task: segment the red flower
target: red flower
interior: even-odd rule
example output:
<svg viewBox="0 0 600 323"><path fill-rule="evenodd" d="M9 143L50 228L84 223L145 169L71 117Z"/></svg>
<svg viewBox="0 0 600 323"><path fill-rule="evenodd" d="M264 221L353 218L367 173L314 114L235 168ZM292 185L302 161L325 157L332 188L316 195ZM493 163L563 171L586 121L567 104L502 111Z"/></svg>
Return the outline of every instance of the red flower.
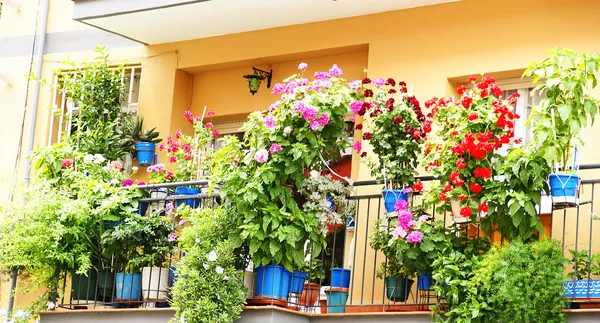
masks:
<svg viewBox="0 0 600 323"><path fill-rule="evenodd" d="M402 87L406 87L407 84L405 83L407 82L401 81L397 84Z"/></svg>
<svg viewBox="0 0 600 323"><path fill-rule="evenodd" d="M169 180L173 179L174 175L172 172L168 171L167 171L165 176L167 180Z"/></svg>
<svg viewBox="0 0 600 323"><path fill-rule="evenodd" d="M519 92L516 92L512 94L509 98L510 99L508 99L511 104L515 104L517 101L517 99L521 96L517 93Z"/></svg>
<svg viewBox="0 0 600 323"><path fill-rule="evenodd" d="M464 85L460 85L457 89L457 93L460 95L463 95L466 91L466 87Z"/></svg>
<svg viewBox="0 0 600 323"><path fill-rule="evenodd" d="M170 156L170 162L172 163L176 163L177 161L177 157L173 155L174 156Z"/></svg>
<svg viewBox="0 0 600 323"><path fill-rule="evenodd" d="M212 136L216 138L217 137L219 136L219 130L216 129L212 131Z"/></svg>
<svg viewBox="0 0 600 323"><path fill-rule="evenodd" d="M452 131L450 134L450 136L457 136L458 134L458 132L456 131Z"/></svg>
<svg viewBox="0 0 600 323"><path fill-rule="evenodd" d="M355 127L356 130L361 130L363 129L363 125L359 123L360 124L356 124Z"/></svg>
<svg viewBox="0 0 600 323"><path fill-rule="evenodd" d="M477 136L477 140L478 140L481 142L485 142L489 141L491 137L494 134L489 130L487 130L487 131L483 133L479 133Z"/></svg>
<svg viewBox="0 0 600 323"><path fill-rule="evenodd" d="M458 201L464 201L468 198L466 196L461 194L458 199L460 200Z"/></svg>
<svg viewBox="0 0 600 323"><path fill-rule="evenodd" d="M390 94L394 94L397 93L396 89L392 88L388 90L389 95Z"/></svg>
<svg viewBox="0 0 600 323"><path fill-rule="evenodd" d="M516 140L515 138L515 143L518 144L520 144L522 142L522 138L517 138Z"/></svg>
<svg viewBox="0 0 600 323"><path fill-rule="evenodd" d="M464 146L465 145L458 144L457 145L451 148L452 153L454 154L461 155L465 154L466 150Z"/></svg>
<svg viewBox="0 0 600 323"><path fill-rule="evenodd" d="M472 103L472 98L470 97L465 97L461 102L462 106L466 109L470 108L470 107Z"/></svg>
<svg viewBox="0 0 600 323"><path fill-rule="evenodd" d="M443 193L439 193L438 198L440 199L438 200L445 201L446 201L447 198L445 194Z"/></svg>
<svg viewBox="0 0 600 323"><path fill-rule="evenodd" d="M391 98L386 101L385 106L390 112L393 111L394 107L395 99L393 98Z"/></svg>
<svg viewBox="0 0 600 323"><path fill-rule="evenodd" d="M473 121L478 119L478 114L474 112L475 113L471 113L468 117L468 120Z"/></svg>
<svg viewBox="0 0 600 323"><path fill-rule="evenodd" d="M484 91L483 89L480 93L480 96L483 98L487 97L489 93L488 92L488 91L484 89Z"/></svg>
<svg viewBox="0 0 600 323"><path fill-rule="evenodd" d="M475 178L479 178L486 179L491 177L491 170L488 168L481 168L477 167L475 171L474 176Z"/></svg>
<svg viewBox="0 0 600 323"><path fill-rule="evenodd" d="M485 90L487 88L488 84L485 82L482 82L478 83L476 87L481 90Z"/></svg>
<svg viewBox="0 0 600 323"><path fill-rule="evenodd" d="M420 139L422 134L421 130L415 130L413 133L413 137L415 140L419 140Z"/></svg>
<svg viewBox="0 0 600 323"><path fill-rule="evenodd" d="M484 82L488 84L491 84L496 82L495 78L493 76L489 75L488 75L484 77Z"/></svg>
<svg viewBox="0 0 600 323"><path fill-rule="evenodd" d="M474 149L469 151L470 155L478 160L479 160L483 159L486 155L486 151L482 149Z"/></svg>
<svg viewBox="0 0 600 323"><path fill-rule="evenodd" d="M371 83L371 79L367 78L365 78L362 80L362 84L369 84Z"/></svg>
<svg viewBox="0 0 600 323"><path fill-rule="evenodd" d="M407 93L407 88L406 87L402 87L401 90L402 93Z"/></svg>
<svg viewBox="0 0 600 323"><path fill-rule="evenodd" d="M69 167L73 165L73 159L71 158L66 158L68 159L63 159L61 163L62 167L65 168Z"/></svg>
<svg viewBox="0 0 600 323"><path fill-rule="evenodd" d="M464 182L459 176L461 175L456 171L453 171L449 177L451 183L455 186L461 186Z"/></svg>
<svg viewBox="0 0 600 323"><path fill-rule="evenodd" d="M490 90L494 96L499 97L501 96L502 92L502 91L499 86L498 86L495 84L491 86Z"/></svg>
<svg viewBox="0 0 600 323"><path fill-rule="evenodd" d="M363 140L370 140L372 137L373 136L372 133L367 132L363 133L363 137L362 135Z"/></svg>
<svg viewBox="0 0 600 323"><path fill-rule="evenodd" d="M456 162L456 165L459 170L462 169L464 169L466 166L466 164L463 158L459 158Z"/></svg>
<svg viewBox="0 0 600 323"><path fill-rule="evenodd" d="M416 182L413 186L413 190L416 192L421 192L423 189L423 183L420 181Z"/></svg>
<svg viewBox="0 0 600 323"><path fill-rule="evenodd" d="M367 152L362 152L360 156L364 158L365 157L367 156Z"/></svg>
<svg viewBox="0 0 600 323"><path fill-rule="evenodd" d="M184 112L184 118L190 122L191 123L195 122L194 121L194 117L191 111L190 112L189 110Z"/></svg>
<svg viewBox="0 0 600 323"><path fill-rule="evenodd" d="M504 117L500 117L497 121L496 124L498 127L503 128L507 125L506 119Z"/></svg>
<svg viewBox="0 0 600 323"><path fill-rule="evenodd" d="M460 211L460 215L464 217L469 217L471 215L472 211L471 207L467 206L463 207L462 207Z"/></svg>
<svg viewBox="0 0 600 323"><path fill-rule="evenodd" d="M186 153L184 157L184 159L188 161L191 160L191 155L190 153Z"/></svg>
<svg viewBox="0 0 600 323"><path fill-rule="evenodd" d="M431 126L432 122L428 120L429 121L425 121L423 125L423 131L426 133L430 133L432 131L432 127Z"/></svg>
<svg viewBox="0 0 600 323"><path fill-rule="evenodd" d="M386 85L395 86L396 84L395 80L392 78L388 78L386 82Z"/></svg>
<svg viewBox="0 0 600 323"><path fill-rule="evenodd" d="M165 149L165 144L163 143L164 144L160 144L159 149L161 151Z"/></svg>
<svg viewBox="0 0 600 323"><path fill-rule="evenodd" d="M450 191L452 190L452 186L449 184L445 184L444 189L443 187L443 192L445 193Z"/></svg>
<svg viewBox="0 0 600 323"><path fill-rule="evenodd" d="M471 83L473 83L477 81L477 77L475 76L471 76L468 78L468 82Z"/></svg>
<svg viewBox="0 0 600 323"><path fill-rule="evenodd" d="M478 207L478 212L488 212L488 207L487 202L485 202L481 204Z"/></svg>
<svg viewBox="0 0 600 323"><path fill-rule="evenodd" d="M469 187L471 191L472 192L476 194L480 193L482 189L481 185L477 183L471 183Z"/></svg>
<svg viewBox="0 0 600 323"><path fill-rule="evenodd" d="M372 97L373 95L373 91L369 89L368 89L364 91L364 97Z"/></svg>
<svg viewBox="0 0 600 323"><path fill-rule="evenodd" d="M500 140L502 144L506 144L510 143L510 139L512 139L507 135L503 135L500 139Z"/></svg>
<svg viewBox="0 0 600 323"><path fill-rule="evenodd" d="M393 121L396 125L402 122L403 122L403 118L400 116L396 116L398 117L395 117Z"/></svg>

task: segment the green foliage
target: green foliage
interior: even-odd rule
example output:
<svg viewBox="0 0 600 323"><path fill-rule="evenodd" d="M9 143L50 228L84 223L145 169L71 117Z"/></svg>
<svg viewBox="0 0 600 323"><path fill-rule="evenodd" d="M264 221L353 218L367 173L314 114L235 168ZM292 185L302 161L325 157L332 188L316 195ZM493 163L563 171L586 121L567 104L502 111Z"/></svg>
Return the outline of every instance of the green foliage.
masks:
<svg viewBox="0 0 600 323"><path fill-rule="evenodd" d="M159 132L154 128L145 131L143 126L144 118L140 116L124 115L122 118L118 129L119 143L123 150L131 154L133 154L135 150L134 145L139 142L150 142L156 144L163 140L159 137Z"/></svg>
<svg viewBox="0 0 600 323"><path fill-rule="evenodd" d="M230 208L222 206L214 210L208 209L186 209L184 216L191 225L184 229L180 242L181 249L186 255L181 258L176 271L178 278L173 288L171 305L178 309L172 322L184 321L191 323L203 322L208 323L229 323L235 321L239 317L245 302L246 291L243 285L243 274L235 271L236 260L239 256L236 252L238 245L229 237L236 224Z"/></svg>
<svg viewBox="0 0 600 323"><path fill-rule="evenodd" d="M581 251L569 250L571 256L570 265L572 264L572 266L568 267L571 271L567 275L568 278L580 280L588 278L588 274L593 275L600 275L600 253L594 254L590 254L589 250L586 249Z"/></svg>
<svg viewBox="0 0 600 323"><path fill-rule="evenodd" d="M532 77L533 84L539 83L534 89L539 93L543 93L542 100L535 106L527 123L532 123L534 135L532 142L544 157L548 163L559 162L563 169L566 169L568 161L571 156L573 147L584 144L580 136L582 129L593 123L600 110L600 100L591 95L590 90L597 86L597 80L595 74L600 69L600 55L596 53L589 53L580 54L566 48L556 48L550 51L550 56L542 61L533 63L524 71L524 76Z"/></svg>

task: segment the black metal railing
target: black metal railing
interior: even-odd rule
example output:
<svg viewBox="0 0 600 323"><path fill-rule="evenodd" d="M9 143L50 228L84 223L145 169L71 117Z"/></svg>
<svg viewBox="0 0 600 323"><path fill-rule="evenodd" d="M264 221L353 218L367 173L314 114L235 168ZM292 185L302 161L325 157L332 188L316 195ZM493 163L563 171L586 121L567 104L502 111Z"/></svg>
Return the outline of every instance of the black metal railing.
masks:
<svg viewBox="0 0 600 323"><path fill-rule="evenodd" d="M399 292L408 281L395 280L386 287L385 280L389 277L378 278L376 272L381 263L388 261L383 254L372 249L369 241L377 220L388 221L381 194L382 184L375 181L354 182L359 194L349 197L348 203L355 203L354 216L343 225L332 229L328 237L328 246L320 255L317 261L311 259L311 271L289 271L274 265L255 269L251 264L243 270L244 282L248 290L248 304L282 306L310 313L331 313L429 310L429 306L438 302L429 279L423 279L421 284L415 282L406 293ZM146 279L138 276L140 269L118 272L118 261L129 261L115 256L108 257L111 265L103 270L96 268L84 275L77 275L71 272L63 272L63 288L67 291L58 302L59 306L68 308L127 307L155 307L168 306L170 287L175 279L174 266L181 254L177 253L165 261L165 265L153 271L146 270ZM600 250L600 245L593 237L598 236L600 225L594 225L595 188L599 180L582 180L578 194L579 203L554 209L549 213L540 215L548 230L547 235L561 241L564 255L568 257L570 248L575 251L587 250L589 257ZM191 203L191 207L213 207L220 202L218 194L173 195L170 190L177 186L205 187L208 183L204 181L150 185L139 188L149 192L151 197L139 200L147 209L139 208L140 213L168 216L166 211L169 203ZM596 285L593 273L594 263L588 263L584 278L575 280L565 279L565 295L575 308L579 303L594 302L600 292L600 279ZM434 209L429 211L432 220L441 220L446 225L453 225L451 213ZM580 169L584 173L600 169L600 165L583 165ZM474 230L480 235L480 229L477 224L463 225L465 230ZM577 258L572 265L565 266L567 272L576 268ZM413 203L422 203L421 197L417 195L413 197ZM174 228L178 217L171 215L170 219ZM421 181L433 181L433 177L422 177ZM139 295L132 291L139 287ZM270 275L272 271L280 275Z"/></svg>

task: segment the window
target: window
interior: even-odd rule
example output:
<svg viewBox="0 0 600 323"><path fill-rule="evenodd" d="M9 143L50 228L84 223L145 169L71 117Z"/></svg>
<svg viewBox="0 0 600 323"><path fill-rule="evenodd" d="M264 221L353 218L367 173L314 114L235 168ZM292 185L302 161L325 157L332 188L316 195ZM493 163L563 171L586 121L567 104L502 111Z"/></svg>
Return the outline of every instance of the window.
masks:
<svg viewBox="0 0 600 323"><path fill-rule="evenodd" d="M233 122L228 122L214 123L213 128L219 131L219 135L211 143L214 150L220 150L224 142L221 140L223 137L232 135L237 137L241 141L243 141L244 133L242 129L244 121L231 121Z"/></svg>
<svg viewBox="0 0 600 323"><path fill-rule="evenodd" d="M79 106L78 102L65 97L60 91L59 76L55 74L52 85L53 90L51 102L52 108L52 114L50 118L49 125L48 145L59 142L66 137L76 131L76 123L73 118L79 114ZM137 114L141 74L142 72L140 65L125 67L125 72L122 79L124 90L124 96L121 108L122 113Z"/></svg>
<svg viewBox="0 0 600 323"><path fill-rule="evenodd" d="M518 114L521 117L515 121L515 138L522 138L522 143L525 144L531 142L533 134L532 132L531 125L527 126L526 124L528 119L531 115L532 107L540 103L541 97L537 92L533 93L533 87L529 79L507 79L498 81L497 83L503 91L502 99L506 99L514 93L519 93L519 98L515 105L514 113Z"/></svg>

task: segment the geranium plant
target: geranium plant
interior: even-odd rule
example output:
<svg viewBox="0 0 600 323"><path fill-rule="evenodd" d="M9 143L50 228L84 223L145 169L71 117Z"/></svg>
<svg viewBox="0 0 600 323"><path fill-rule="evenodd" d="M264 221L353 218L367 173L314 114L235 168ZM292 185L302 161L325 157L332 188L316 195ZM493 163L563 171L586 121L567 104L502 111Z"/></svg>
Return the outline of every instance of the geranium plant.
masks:
<svg viewBox="0 0 600 323"><path fill-rule="evenodd" d="M502 92L492 76L487 76L479 83L476 77L470 77L468 81L473 87L469 89L462 85L456 90L460 96L458 100L447 98L433 99L426 102L426 107L431 108L431 114L436 132L427 138L425 151L427 164L425 168L439 178L441 185L436 186L430 193L430 200L434 203L450 200L455 221L474 220L478 212L488 212L488 205L485 197L486 187L492 178L494 166L500 164L501 155L500 149L514 142L519 143L521 138L514 138L514 120L520 117L513 112L513 105L518 97L517 92L507 100L500 100Z"/></svg>
<svg viewBox="0 0 600 323"><path fill-rule="evenodd" d="M396 83L391 77L386 80L379 78L372 80L366 78L359 82L352 83L357 87L358 100L352 102L351 107L356 116L363 117L365 122L357 124L355 128L363 131L362 139L369 142L378 161L370 159L368 163L371 169L372 175L381 180L385 181L387 188L404 188L411 187L415 181L416 169L419 164L419 157L422 151L423 141L427 133L431 132L431 122L427 120L421 109L419 101L413 96L408 95L407 86L405 82ZM355 149L364 157L368 157L366 152L360 152L362 146L355 142Z"/></svg>

